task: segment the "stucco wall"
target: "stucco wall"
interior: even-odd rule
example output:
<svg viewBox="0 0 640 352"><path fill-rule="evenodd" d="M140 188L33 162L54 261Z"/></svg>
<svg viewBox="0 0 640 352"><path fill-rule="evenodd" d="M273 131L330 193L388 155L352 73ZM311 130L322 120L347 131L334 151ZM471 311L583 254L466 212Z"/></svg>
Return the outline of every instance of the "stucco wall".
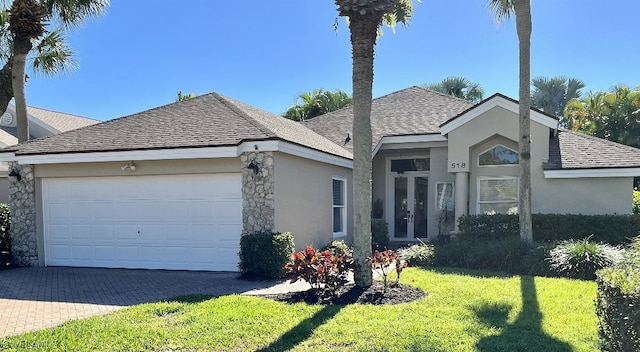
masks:
<svg viewBox="0 0 640 352"><path fill-rule="evenodd" d="M0 176L0 203L8 203L9 201L9 183L8 176Z"/></svg>
<svg viewBox="0 0 640 352"><path fill-rule="evenodd" d="M338 176L346 178L347 196L347 230L348 236L344 239L349 241L353 232L353 222L352 181L351 170L282 153L274 153L274 173L275 177L274 194L276 204L275 209L275 230L281 232L293 232L296 250L301 250L307 245L318 247L328 244L333 238L332 225L332 176Z"/></svg>
<svg viewBox="0 0 640 352"><path fill-rule="evenodd" d="M625 178L591 178L569 179L546 179L542 185L533 189L532 195L533 213L582 214L586 215L601 214L632 214L632 200L633 178L627 177Z"/></svg>

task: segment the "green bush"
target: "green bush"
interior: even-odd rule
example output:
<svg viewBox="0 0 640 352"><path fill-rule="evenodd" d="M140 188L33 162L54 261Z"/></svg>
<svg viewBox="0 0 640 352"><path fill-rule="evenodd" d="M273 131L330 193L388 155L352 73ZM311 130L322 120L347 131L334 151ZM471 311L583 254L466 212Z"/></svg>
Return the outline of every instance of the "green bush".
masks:
<svg viewBox="0 0 640 352"><path fill-rule="evenodd" d="M640 191L636 188L634 188L633 193L633 214L637 214L636 215L640 214Z"/></svg>
<svg viewBox="0 0 640 352"><path fill-rule="evenodd" d="M419 243L398 250L401 259L406 261L410 266L427 267L433 265L435 260L435 255L434 246L423 242L419 240Z"/></svg>
<svg viewBox="0 0 640 352"><path fill-rule="evenodd" d="M533 214L532 218L533 236L535 242L550 242L573 239L575 240L590 237L594 241L616 245L627 243L630 238L637 236L640 232L640 215L586 215L564 214ZM518 215L511 215L497 214L495 215L469 215L461 217L459 221L460 235L460 240L479 241L484 242L488 240L494 240L508 238L517 238L519 234Z"/></svg>
<svg viewBox="0 0 640 352"><path fill-rule="evenodd" d="M346 254L350 256L352 255L352 249L342 240L334 240L328 245L324 247L323 247L321 251L326 251L326 250L330 251L333 255L340 256L344 254Z"/></svg>
<svg viewBox="0 0 640 352"><path fill-rule="evenodd" d="M598 316L601 351L640 351L640 269L636 266L621 266L614 268L610 268L598 271L597 276L598 293L596 300L596 312Z"/></svg>
<svg viewBox="0 0 640 352"><path fill-rule="evenodd" d="M379 219L372 219L371 223L372 239L372 251L379 250L384 250L388 247L389 243L388 230L388 225L386 221Z"/></svg>
<svg viewBox="0 0 640 352"><path fill-rule="evenodd" d="M435 266L455 267L480 270L499 271L512 274L535 275L549 275L548 265L545 261L546 249L544 245L537 245L529 244L518 239L504 239L484 242L458 241L447 243L438 243L434 245L435 256L434 261Z"/></svg>
<svg viewBox="0 0 640 352"><path fill-rule="evenodd" d="M241 237L239 255L240 259L239 268L243 275L254 275L266 278L282 278L286 276L285 266L288 262L295 249L292 233L253 233Z"/></svg>
<svg viewBox="0 0 640 352"><path fill-rule="evenodd" d="M550 251L549 256L550 267L561 276L577 279L594 280L596 277L596 271L605 268L620 264L623 259L623 251L619 248L607 244L591 242L588 238L575 241L573 240L563 241Z"/></svg>
<svg viewBox="0 0 640 352"><path fill-rule="evenodd" d="M11 251L11 246L10 229L11 221L9 208L8 204L0 203L0 251Z"/></svg>

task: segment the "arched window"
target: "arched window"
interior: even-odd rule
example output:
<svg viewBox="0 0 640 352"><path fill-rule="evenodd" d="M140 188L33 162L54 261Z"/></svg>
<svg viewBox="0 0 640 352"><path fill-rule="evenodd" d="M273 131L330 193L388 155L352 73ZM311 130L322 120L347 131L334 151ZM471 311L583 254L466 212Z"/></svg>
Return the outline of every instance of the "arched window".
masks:
<svg viewBox="0 0 640 352"><path fill-rule="evenodd" d="M513 165L517 165L519 162L519 156L518 152L499 144L494 147L480 154L478 158L478 166L492 166Z"/></svg>

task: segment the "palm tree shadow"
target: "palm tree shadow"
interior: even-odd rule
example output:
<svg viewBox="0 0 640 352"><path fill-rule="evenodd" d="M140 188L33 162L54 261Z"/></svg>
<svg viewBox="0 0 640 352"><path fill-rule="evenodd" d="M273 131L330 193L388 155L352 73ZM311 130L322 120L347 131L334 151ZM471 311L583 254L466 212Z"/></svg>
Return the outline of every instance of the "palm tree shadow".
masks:
<svg viewBox="0 0 640 352"><path fill-rule="evenodd" d="M268 351L288 351L294 348L299 343L310 337L315 329L334 317L343 307L338 305L325 305L322 309L309 318L305 319L296 326L279 337L278 339L267 346L258 350L259 352Z"/></svg>
<svg viewBox="0 0 640 352"><path fill-rule="evenodd" d="M534 278L530 276L520 276L522 303L522 310L512 324L507 323L508 315L512 307L508 305L486 305L474 310L483 323L503 330L499 335L483 337L477 344L478 351L546 351L569 352L573 350L570 345L546 334L542 328L542 314L539 309Z"/></svg>

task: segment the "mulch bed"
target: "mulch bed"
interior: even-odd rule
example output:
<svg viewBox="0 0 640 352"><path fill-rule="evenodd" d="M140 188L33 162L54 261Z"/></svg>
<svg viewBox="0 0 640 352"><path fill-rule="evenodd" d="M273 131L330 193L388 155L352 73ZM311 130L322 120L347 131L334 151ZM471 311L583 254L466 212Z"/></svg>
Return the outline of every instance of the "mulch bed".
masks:
<svg viewBox="0 0 640 352"><path fill-rule="evenodd" d="M390 284L385 288L382 282L375 281L371 287L365 289L351 284L339 288L334 295L326 294L320 297L315 290L310 290L298 292L291 292L282 294L262 295L260 296L287 303L296 303L303 302L308 304L345 305L354 303L380 305L385 304L396 304L412 302L423 298L427 296L425 292L417 288L400 284Z"/></svg>

